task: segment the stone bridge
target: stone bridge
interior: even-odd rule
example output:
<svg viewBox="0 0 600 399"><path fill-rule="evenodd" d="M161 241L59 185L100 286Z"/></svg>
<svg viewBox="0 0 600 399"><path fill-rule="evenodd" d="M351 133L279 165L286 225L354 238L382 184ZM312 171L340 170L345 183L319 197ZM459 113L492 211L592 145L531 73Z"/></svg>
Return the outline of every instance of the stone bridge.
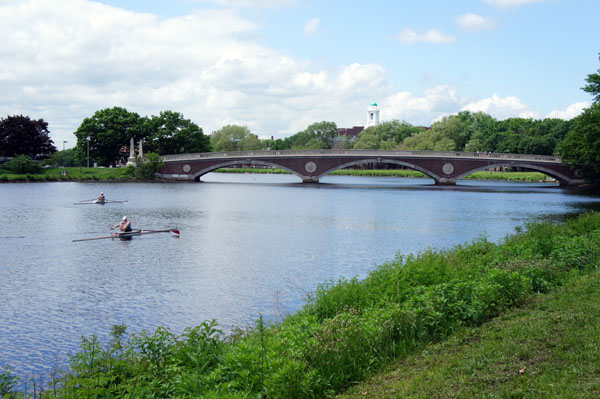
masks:
<svg viewBox="0 0 600 399"><path fill-rule="evenodd" d="M362 164L395 164L419 171L432 178L438 185L453 185L462 178L477 171L500 167L518 167L541 172L555 179L563 186L579 185L584 183L577 170L573 170L569 165L562 164L560 158L553 156L493 153L418 151L336 150L260 150L256 151L196 153L163 156L164 165L159 171L159 176L166 179L200 181L201 176L217 169L238 165L275 167L286 170L296 175L305 183L318 183L320 178L336 170Z"/></svg>

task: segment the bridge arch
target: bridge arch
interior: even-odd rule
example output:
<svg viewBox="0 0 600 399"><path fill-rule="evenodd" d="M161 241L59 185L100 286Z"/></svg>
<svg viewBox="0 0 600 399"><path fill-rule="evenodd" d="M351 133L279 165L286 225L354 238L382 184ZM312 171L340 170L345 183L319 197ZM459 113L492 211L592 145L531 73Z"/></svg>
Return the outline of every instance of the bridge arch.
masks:
<svg viewBox="0 0 600 399"><path fill-rule="evenodd" d="M243 160L231 160L222 162L200 170L193 175L194 181L200 181L200 178L204 175L218 169L238 165L246 165L269 166L267 167L273 166L277 168L283 169L297 176L302 180L303 176L297 172L285 166L272 162L257 160L245 159Z"/></svg>
<svg viewBox="0 0 600 399"><path fill-rule="evenodd" d="M366 159L362 159L349 162L336 166L325 171L318 176L320 178L331 173L336 170L343 169L348 167L357 165L370 163L374 162L378 163L395 164L407 167L413 170L419 171L423 173L434 180L436 183L440 180L440 176L418 165L408 162L391 159L377 158L375 159L371 158Z"/></svg>
<svg viewBox="0 0 600 399"><path fill-rule="evenodd" d="M533 164L526 163L512 162L499 162L472 169L461 174L456 177L456 180L462 179L467 176L473 173L478 171L485 170L498 167L519 167L531 170L539 171L557 180L561 184L568 184L570 180L568 177L558 172L542 166Z"/></svg>

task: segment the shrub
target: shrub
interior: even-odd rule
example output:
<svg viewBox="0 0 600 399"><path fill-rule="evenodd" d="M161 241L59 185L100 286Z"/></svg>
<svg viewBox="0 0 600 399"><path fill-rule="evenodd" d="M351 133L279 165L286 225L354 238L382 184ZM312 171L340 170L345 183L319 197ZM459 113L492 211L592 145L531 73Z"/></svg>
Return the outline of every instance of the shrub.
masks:
<svg viewBox="0 0 600 399"><path fill-rule="evenodd" d="M136 173L136 167L132 165L129 165L125 167L124 174L126 176L128 176L132 178L135 177Z"/></svg>
<svg viewBox="0 0 600 399"><path fill-rule="evenodd" d="M157 171L165 164L157 153L147 153L145 159L137 158L136 172L136 176L141 179L154 180L156 176Z"/></svg>
<svg viewBox="0 0 600 399"><path fill-rule="evenodd" d="M18 378L12 374L9 370L0 372L0 398L17 398L16 393L14 390L18 382Z"/></svg>
<svg viewBox="0 0 600 399"><path fill-rule="evenodd" d="M40 164L37 162L24 155L19 155L11 160L5 163L3 167L17 174L21 174L34 173L32 174L42 173L43 170Z"/></svg>

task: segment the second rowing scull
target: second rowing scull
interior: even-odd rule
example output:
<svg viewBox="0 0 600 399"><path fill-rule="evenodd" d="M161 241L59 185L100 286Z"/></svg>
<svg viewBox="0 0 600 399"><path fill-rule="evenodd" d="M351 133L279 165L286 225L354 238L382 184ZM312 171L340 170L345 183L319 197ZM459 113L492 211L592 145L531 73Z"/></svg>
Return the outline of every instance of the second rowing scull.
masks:
<svg viewBox="0 0 600 399"><path fill-rule="evenodd" d="M174 229L168 229L146 230L133 230L129 232L114 232L107 236L103 236L87 238L79 239L72 240L72 242L76 242L85 241L105 239L113 238L128 238L139 235L156 233L169 232L175 236L180 236L180 231L176 228Z"/></svg>

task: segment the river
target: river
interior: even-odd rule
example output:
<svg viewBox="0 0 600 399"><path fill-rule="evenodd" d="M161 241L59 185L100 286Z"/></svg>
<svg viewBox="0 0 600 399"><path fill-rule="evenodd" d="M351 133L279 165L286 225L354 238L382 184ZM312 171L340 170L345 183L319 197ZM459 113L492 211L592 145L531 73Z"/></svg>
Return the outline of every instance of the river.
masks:
<svg viewBox="0 0 600 399"><path fill-rule="evenodd" d="M377 265L394 259L397 253L408 254L431 248L443 249L484 237L495 242L531 220L558 219L590 209L600 209L600 198L585 191L565 189L549 184L461 181L458 187L437 187L428 179L327 176L317 185L303 185L292 175L237 175L212 173L203 177L204 183L138 183L72 182L0 184L0 366L9 367L22 379L46 379L55 366L65 366L68 356L77 350L81 336L96 335L105 343L114 324L124 324L132 334L164 326L177 333L206 319L216 319L225 331L250 325L261 315L270 320L278 320L301 307L306 297L319 283L352 276L364 277ZM106 240L75 242L71 240L104 235L126 214L135 228L180 228L179 239L166 233L135 237L130 241ZM75 201L96 198L102 190L112 200L128 200L128 204L74 205Z"/></svg>

